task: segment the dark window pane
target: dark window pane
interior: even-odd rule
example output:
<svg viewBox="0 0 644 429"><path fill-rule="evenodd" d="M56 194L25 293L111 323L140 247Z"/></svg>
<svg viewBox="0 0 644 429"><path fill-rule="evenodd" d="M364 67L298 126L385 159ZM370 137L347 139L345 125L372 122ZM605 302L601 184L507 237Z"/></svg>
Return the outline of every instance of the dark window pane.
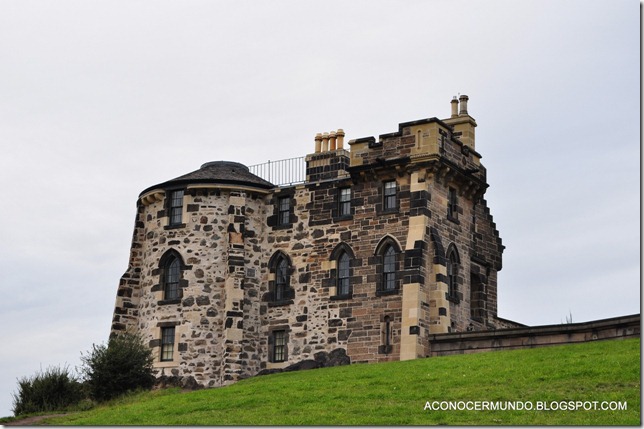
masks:
<svg viewBox="0 0 644 429"><path fill-rule="evenodd" d="M390 210L396 208L396 181L389 181L384 183L384 210Z"/></svg>
<svg viewBox="0 0 644 429"><path fill-rule="evenodd" d="M274 334L274 341L273 360L276 362L283 362L285 359L285 349L286 345L285 336L285 331L274 331L273 336Z"/></svg>
<svg viewBox="0 0 644 429"><path fill-rule="evenodd" d="M448 209L447 213L449 217L455 218L457 213L457 201L456 190L452 188L448 188Z"/></svg>
<svg viewBox="0 0 644 429"><path fill-rule="evenodd" d="M396 258L395 249L390 244L385 251L383 261L383 290L391 290L395 289Z"/></svg>
<svg viewBox="0 0 644 429"><path fill-rule="evenodd" d="M165 299L175 299L179 297L179 285L181 273L180 268L180 263L177 258L173 258L171 262L166 266L165 271L165 283L164 287Z"/></svg>
<svg viewBox="0 0 644 429"><path fill-rule="evenodd" d="M177 225L182 223L183 200L184 192L183 190L180 190L171 192L170 205L170 225Z"/></svg>
<svg viewBox="0 0 644 429"><path fill-rule="evenodd" d="M280 225L286 225L290 223L290 197L284 197L279 199L278 204L278 221Z"/></svg>
<svg viewBox="0 0 644 429"><path fill-rule="evenodd" d="M351 213L351 188L340 188L339 205L339 216L349 216Z"/></svg>
<svg viewBox="0 0 644 429"><path fill-rule="evenodd" d="M278 301L285 299L285 292L288 286L288 265L285 259L281 258L277 265L275 285L275 300Z"/></svg>
<svg viewBox="0 0 644 429"><path fill-rule="evenodd" d="M338 261L337 271L338 275L337 290L337 295L348 295L350 291L349 289L350 285L350 260L348 254L343 252Z"/></svg>
<svg viewBox="0 0 644 429"><path fill-rule="evenodd" d="M175 327L162 328L161 354L161 361L172 361L173 357L175 332Z"/></svg>

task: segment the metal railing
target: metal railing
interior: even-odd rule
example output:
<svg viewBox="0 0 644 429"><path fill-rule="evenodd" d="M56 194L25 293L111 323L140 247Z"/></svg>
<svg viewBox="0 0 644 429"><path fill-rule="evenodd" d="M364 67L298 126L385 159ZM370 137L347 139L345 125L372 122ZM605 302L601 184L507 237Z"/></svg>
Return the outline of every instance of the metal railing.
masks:
<svg viewBox="0 0 644 429"><path fill-rule="evenodd" d="M306 178L306 164L305 157L293 158L275 161L268 161L267 163L252 165L248 167L250 172L272 183L277 186L289 186L305 182Z"/></svg>

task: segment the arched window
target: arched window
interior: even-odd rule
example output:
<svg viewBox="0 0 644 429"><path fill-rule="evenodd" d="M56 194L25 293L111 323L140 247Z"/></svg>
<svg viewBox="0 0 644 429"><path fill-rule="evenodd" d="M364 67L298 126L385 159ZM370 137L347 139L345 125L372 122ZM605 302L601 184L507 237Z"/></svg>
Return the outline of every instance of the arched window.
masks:
<svg viewBox="0 0 644 429"><path fill-rule="evenodd" d="M355 259L354 253L349 245L345 243L341 243L334 248L330 255L330 261L335 262L335 268L330 270L329 278L324 281L327 286L335 286L335 294L330 296L331 300L340 299L348 299L352 298L353 290L352 291L353 262Z"/></svg>
<svg viewBox="0 0 644 429"><path fill-rule="evenodd" d="M162 292L161 304L175 303L182 298L182 289L186 286L187 281L183 279L183 271L192 268L189 266L185 266L181 257L177 251L171 249L162 256L159 262L159 285L153 287L153 291L158 291Z"/></svg>
<svg viewBox="0 0 644 429"><path fill-rule="evenodd" d="M288 286L289 282L288 267L288 263L284 257L280 257L276 267L275 294L275 301L281 301L285 299L286 293Z"/></svg>
<svg viewBox="0 0 644 429"><path fill-rule="evenodd" d="M272 277L269 281L269 292L264 299L272 305L285 305L293 303L294 295L294 291L291 285L291 281L292 267L289 258L283 253L278 250L271 258L269 262L269 267Z"/></svg>
<svg viewBox="0 0 644 429"><path fill-rule="evenodd" d="M338 259L337 264L337 295L341 296L345 296L350 294L350 259L348 254L343 251Z"/></svg>
<svg viewBox="0 0 644 429"><path fill-rule="evenodd" d="M448 293L448 297L458 300L458 279L459 259L458 252L453 244L449 246L447 254L447 277Z"/></svg>
<svg viewBox="0 0 644 429"><path fill-rule="evenodd" d="M397 241L392 236L388 235L381 240L376 249L376 260L378 264L376 267L377 281L376 295L396 294L399 289L399 275L398 271L399 267L399 258L401 251Z"/></svg>
<svg viewBox="0 0 644 429"><path fill-rule="evenodd" d="M171 299L176 299L180 297L179 292L179 283L181 275L180 262L177 257L173 256L164 268L164 299L168 300Z"/></svg>

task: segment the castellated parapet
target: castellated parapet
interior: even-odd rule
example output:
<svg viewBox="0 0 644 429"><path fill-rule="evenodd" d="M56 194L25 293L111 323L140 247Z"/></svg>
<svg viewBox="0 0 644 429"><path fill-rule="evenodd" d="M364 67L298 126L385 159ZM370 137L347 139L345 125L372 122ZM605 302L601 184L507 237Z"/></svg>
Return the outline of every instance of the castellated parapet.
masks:
<svg viewBox="0 0 644 429"><path fill-rule="evenodd" d="M502 243L485 201L486 173L474 144L475 121L467 111L467 96L452 100L452 116L444 120L432 118L400 124L397 132L350 140L346 150L343 130L316 134L313 154L306 155L306 177L299 185L277 186L251 173L245 165L221 161L204 164L199 170L144 190L139 197L129 266L118 287L112 332L138 331L153 350L158 378L185 386L221 386L256 374L298 367L306 368L358 362L376 362L413 359L431 355L431 334L493 329L513 323L497 318L497 273L502 267Z"/></svg>

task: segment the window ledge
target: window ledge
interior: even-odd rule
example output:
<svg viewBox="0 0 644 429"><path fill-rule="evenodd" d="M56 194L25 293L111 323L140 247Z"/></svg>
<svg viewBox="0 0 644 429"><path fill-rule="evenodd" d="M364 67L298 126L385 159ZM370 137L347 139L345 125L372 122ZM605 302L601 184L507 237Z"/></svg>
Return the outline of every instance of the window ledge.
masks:
<svg viewBox="0 0 644 429"><path fill-rule="evenodd" d="M270 302L268 303L268 307L276 307L292 305L295 302L292 300L284 300L282 301L278 301Z"/></svg>
<svg viewBox="0 0 644 429"><path fill-rule="evenodd" d="M456 224L460 225L460 221L456 218L450 215L447 215L447 220L448 220Z"/></svg>
<svg viewBox="0 0 644 429"><path fill-rule="evenodd" d="M353 220L353 215L343 215L345 216L341 216L333 217L333 221L336 222L342 221Z"/></svg>
<svg viewBox="0 0 644 429"><path fill-rule="evenodd" d="M293 224L291 223L287 224L279 225L272 226L273 230L282 230L291 229L293 228Z"/></svg>
<svg viewBox="0 0 644 429"><path fill-rule="evenodd" d="M380 296L395 295L399 293L399 291L396 287L396 289L388 290L377 290L376 292L376 296Z"/></svg>
<svg viewBox="0 0 644 429"><path fill-rule="evenodd" d="M333 301L342 300L348 300L353 298L353 296L350 292L350 294L342 295L338 295L330 296L330 298L329 299Z"/></svg>
<svg viewBox="0 0 644 429"><path fill-rule="evenodd" d="M163 227L165 229L163 230L168 230L185 228L188 225L184 223L181 224L171 225L167 225Z"/></svg>
<svg viewBox="0 0 644 429"><path fill-rule="evenodd" d="M157 305L163 305L180 304L181 302L181 298L178 298L174 299L169 299L157 301Z"/></svg>
<svg viewBox="0 0 644 429"><path fill-rule="evenodd" d="M460 299L458 297L454 296L447 295L446 298L449 301L455 304L459 304L460 303Z"/></svg>
<svg viewBox="0 0 644 429"><path fill-rule="evenodd" d="M383 215L395 214L399 214L399 208L395 208L393 209L385 209L380 211L376 213L378 216Z"/></svg>

